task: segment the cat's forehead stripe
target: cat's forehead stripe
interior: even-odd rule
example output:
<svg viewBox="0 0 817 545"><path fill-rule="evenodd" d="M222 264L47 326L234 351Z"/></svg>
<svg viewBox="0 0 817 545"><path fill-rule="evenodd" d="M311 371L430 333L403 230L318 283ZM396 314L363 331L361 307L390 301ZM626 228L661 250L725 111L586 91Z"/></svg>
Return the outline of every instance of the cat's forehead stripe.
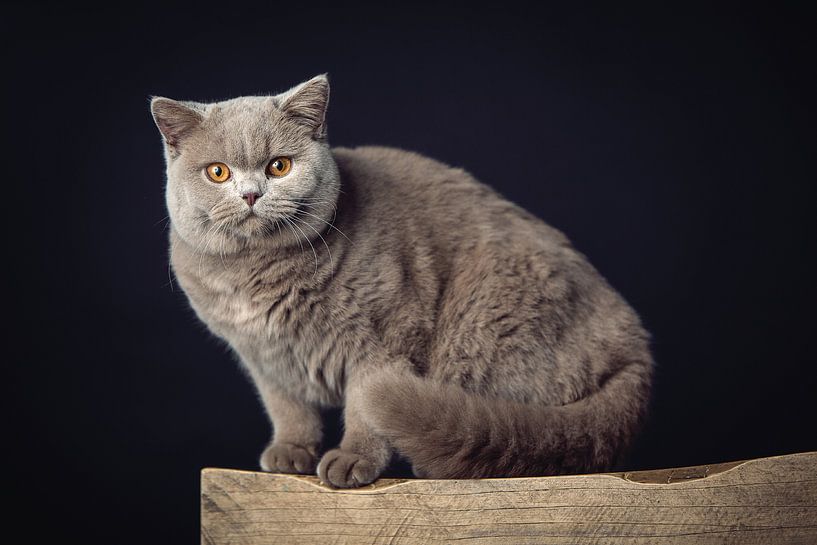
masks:
<svg viewBox="0 0 817 545"><path fill-rule="evenodd" d="M291 126L276 107L270 97L250 97L240 101L229 101L212 105L208 112L205 128L208 134L208 154L221 154L223 159L240 168L255 168L265 163L274 156L288 150L299 147L298 142L302 135Z"/></svg>

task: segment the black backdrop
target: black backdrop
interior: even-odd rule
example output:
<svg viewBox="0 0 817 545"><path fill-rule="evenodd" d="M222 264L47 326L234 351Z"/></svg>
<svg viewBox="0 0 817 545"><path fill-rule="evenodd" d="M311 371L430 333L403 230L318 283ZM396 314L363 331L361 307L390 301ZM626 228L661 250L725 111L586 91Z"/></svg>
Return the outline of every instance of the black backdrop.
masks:
<svg viewBox="0 0 817 545"><path fill-rule="evenodd" d="M816 449L815 418L815 217L815 17L795 6L726 9L593 7L521 9L510 5L354 9L270 4L264 8L153 7L127 11L26 5L4 8L5 257L9 302L5 366L7 438L4 452L15 457L3 474L18 509L39 511L44 523L28 527L28 542L56 534L87 543L194 542L198 539L198 470L204 466L253 468L270 431L253 390L223 346L209 338L168 278L161 145L147 108L150 94L205 101L279 90L326 71L331 78L330 139L334 145L386 144L416 150L463 167L563 231L639 311L652 334L658 365L652 419L627 465L642 468L714 462Z"/></svg>

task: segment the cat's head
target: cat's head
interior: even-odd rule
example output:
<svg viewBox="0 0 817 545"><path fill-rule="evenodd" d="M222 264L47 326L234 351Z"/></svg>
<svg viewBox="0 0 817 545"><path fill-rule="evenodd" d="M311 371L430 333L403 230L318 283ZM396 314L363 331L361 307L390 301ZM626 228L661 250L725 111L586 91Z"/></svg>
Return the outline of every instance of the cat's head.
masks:
<svg viewBox="0 0 817 545"><path fill-rule="evenodd" d="M172 225L181 238L200 252L215 254L251 248L298 244L298 238L315 238L331 220L339 191L339 176L326 139L326 112L329 95L329 82L322 74L279 95L242 97L217 103L182 102L160 97L151 99L151 112L164 140L167 168L166 199Z"/></svg>

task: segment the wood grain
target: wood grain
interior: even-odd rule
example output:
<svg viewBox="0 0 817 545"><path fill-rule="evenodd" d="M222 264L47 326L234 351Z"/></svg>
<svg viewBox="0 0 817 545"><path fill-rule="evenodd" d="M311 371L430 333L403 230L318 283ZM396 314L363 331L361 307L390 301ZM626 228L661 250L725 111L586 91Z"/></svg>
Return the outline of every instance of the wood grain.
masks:
<svg viewBox="0 0 817 545"><path fill-rule="evenodd" d="M552 477L472 480L383 480L357 490L332 490L321 485L316 478L208 468L202 471L202 543L210 545L315 544L408 544L431 543L475 544L707 544L712 543L817 544L817 451L741 462L653 471Z"/></svg>

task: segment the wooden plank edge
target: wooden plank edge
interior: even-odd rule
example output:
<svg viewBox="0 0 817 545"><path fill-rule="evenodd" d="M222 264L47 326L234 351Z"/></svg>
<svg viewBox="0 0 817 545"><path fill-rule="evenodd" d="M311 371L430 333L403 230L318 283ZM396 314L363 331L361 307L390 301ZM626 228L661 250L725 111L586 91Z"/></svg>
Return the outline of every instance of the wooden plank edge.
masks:
<svg viewBox="0 0 817 545"><path fill-rule="evenodd" d="M817 450L799 453L780 455L729 462L672 468L619 472L530 477L520 477L475 479L479 481L510 481L535 478L550 479L571 478L591 476L605 476L614 477L627 481L642 484L672 485L725 474L749 463L765 462L804 456L815 458L815 470L817 474ZM326 492L348 493L380 491L407 483L420 481L425 482L434 482L434 479L406 479L382 478L369 485L353 489L336 489L323 484L317 476L275 473L235 469L206 467L201 470L202 491L205 489L205 480L216 474L251 474L268 476L283 479L291 479L308 484ZM457 479L457 481L469 481L466 479ZM440 480L445 483L452 480Z"/></svg>

